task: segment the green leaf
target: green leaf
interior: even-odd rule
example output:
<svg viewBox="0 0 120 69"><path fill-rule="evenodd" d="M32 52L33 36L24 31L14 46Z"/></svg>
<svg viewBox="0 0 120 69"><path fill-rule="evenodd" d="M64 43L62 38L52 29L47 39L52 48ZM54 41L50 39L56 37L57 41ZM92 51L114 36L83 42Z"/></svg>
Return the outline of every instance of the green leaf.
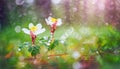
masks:
<svg viewBox="0 0 120 69"><path fill-rule="evenodd" d="M29 52L32 52L33 49L31 45L28 49Z"/></svg>
<svg viewBox="0 0 120 69"><path fill-rule="evenodd" d="M52 50L53 49L59 44L59 40L55 40L48 48L48 50Z"/></svg>
<svg viewBox="0 0 120 69"><path fill-rule="evenodd" d="M30 52L32 56L35 56L40 53L40 46L33 46L29 47L28 51Z"/></svg>
<svg viewBox="0 0 120 69"><path fill-rule="evenodd" d="M32 56L36 56L37 54L34 49L31 53Z"/></svg>

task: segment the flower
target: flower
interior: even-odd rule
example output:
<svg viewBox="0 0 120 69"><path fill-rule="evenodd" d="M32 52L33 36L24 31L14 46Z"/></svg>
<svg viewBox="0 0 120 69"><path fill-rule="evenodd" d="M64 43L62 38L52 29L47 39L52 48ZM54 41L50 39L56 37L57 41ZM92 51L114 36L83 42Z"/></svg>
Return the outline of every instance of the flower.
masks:
<svg viewBox="0 0 120 69"><path fill-rule="evenodd" d="M29 25L29 29L31 30L26 29L28 28L24 28L21 30L25 33L30 35L32 39L32 43L34 44L36 36L37 35L42 33L46 30L45 29L44 27L43 29L41 24L37 24L35 27L31 22Z"/></svg>
<svg viewBox="0 0 120 69"><path fill-rule="evenodd" d="M57 19L49 16L47 20L46 18L45 20L47 24L48 25L53 26L51 25L56 24L56 26L60 26L62 24L62 20L59 18Z"/></svg>
<svg viewBox="0 0 120 69"><path fill-rule="evenodd" d="M41 24L37 24L35 27L31 22L29 25L29 29L31 30L29 30L26 28L21 29L25 32L23 33L30 34L31 31L34 35L37 35L44 32L45 30L46 29L41 27L43 26Z"/></svg>
<svg viewBox="0 0 120 69"><path fill-rule="evenodd" d="M56 29L56 26L61 26L62 22L62 21L59 17L58 19L51 17L49 17L46 19L45 20L48 26L49 24L51 27L51 33L53 34Z"/></svg>

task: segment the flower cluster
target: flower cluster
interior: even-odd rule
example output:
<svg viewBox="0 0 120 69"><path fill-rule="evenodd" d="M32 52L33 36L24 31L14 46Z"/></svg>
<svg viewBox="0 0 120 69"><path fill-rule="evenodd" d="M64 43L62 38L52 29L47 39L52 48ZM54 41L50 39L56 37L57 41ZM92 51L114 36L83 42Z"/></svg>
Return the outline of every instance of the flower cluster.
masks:
<svg viewBox="0 0 120 69"><path fill-rule="evenodd" d="M46 29L41 27L43 26L39 23L35 26L35 25L32 24L34 23L30 23L29 25L29 29L25 28L22 28L22 31L26 34L30 35L32 41L32 45L30 45L28 46L28 50L31 54L32 56L36 57L37 53L38 55L40 51L40 46L35 44L35 42L37 35L41 34L41 33L45 32ZM39 39L41 44L42 44L47 47L48 51L53 50L51 49L55 48L56 45L58 45L58 40L53 40L54 33L56 29L56 27L61 25L62 24L62 20L60 18L56 19L51 17L49 17L46 19L45 20L48 26L49 24L50 26L51 33L52 35L51 36L53 37L50 37L46 38L48 37L44 38L44 37L40 39Z"/></svg>
<svg viewBox="0 0 120 69"><path fill-rule="evenodd" d="M45 32L45 28L42 28L42 25L40 23L35 26L34 27L33 23L30 23L29 25L29 29L25 28L22 29L23 32L30 35L32 40L32 44L34 45L35 41L37 35L42 33ZM62 24L62 20L59 18L57 19L50 17L46 18L45 20L48 26L49 25L50 25L51 31L52 36L53 36L57 26L60 26Z"/></svg>

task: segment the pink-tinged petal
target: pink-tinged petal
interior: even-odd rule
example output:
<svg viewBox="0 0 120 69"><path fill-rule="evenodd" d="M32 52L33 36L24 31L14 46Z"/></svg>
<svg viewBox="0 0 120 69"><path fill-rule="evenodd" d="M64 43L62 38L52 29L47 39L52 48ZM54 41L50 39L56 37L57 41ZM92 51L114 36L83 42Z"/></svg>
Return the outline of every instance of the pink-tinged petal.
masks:
<svg viewBox="0 0 120 69"><path fill-rule="evenodd" d="M29 29L34 26L33 23L30 23L29 25Z"/></svg>
<svg viewBox="0 0 120 69"><path fill-rule="evenodd" d="M35 31L35 35L41 34L41 33L45 32L45 28Z"/></svg>
<svg viewBox="0 0 120 69"><path fill-rule="evenodd" d="M22 31L27 34L30 34L30 30L29 30L25 28L23 28Z"/></svg>
<svg viewBox="0 0 120 69"><path fill-rule="evenodd" d="M40 23L36 25L38 29L41 29L42 27L42 25Z"/></svg>
<svg viewBox="0 0 120 69"><path fill-rule="evenodd" d="M57 20L57 24L55 25L60 26L62 23L62 21L59 17Z"/></svg>

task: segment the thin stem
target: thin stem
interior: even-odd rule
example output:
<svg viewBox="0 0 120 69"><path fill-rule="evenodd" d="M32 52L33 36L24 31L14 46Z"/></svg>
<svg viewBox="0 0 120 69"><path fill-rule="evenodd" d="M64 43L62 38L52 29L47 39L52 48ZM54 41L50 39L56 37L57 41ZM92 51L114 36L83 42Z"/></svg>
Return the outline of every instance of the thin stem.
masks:
<svg viewBox="0 0 120 69"><path fill-rule="evenodd" d="M54 41L54 33L51 33L51 37L50 40L51 42Z"/></svg>

